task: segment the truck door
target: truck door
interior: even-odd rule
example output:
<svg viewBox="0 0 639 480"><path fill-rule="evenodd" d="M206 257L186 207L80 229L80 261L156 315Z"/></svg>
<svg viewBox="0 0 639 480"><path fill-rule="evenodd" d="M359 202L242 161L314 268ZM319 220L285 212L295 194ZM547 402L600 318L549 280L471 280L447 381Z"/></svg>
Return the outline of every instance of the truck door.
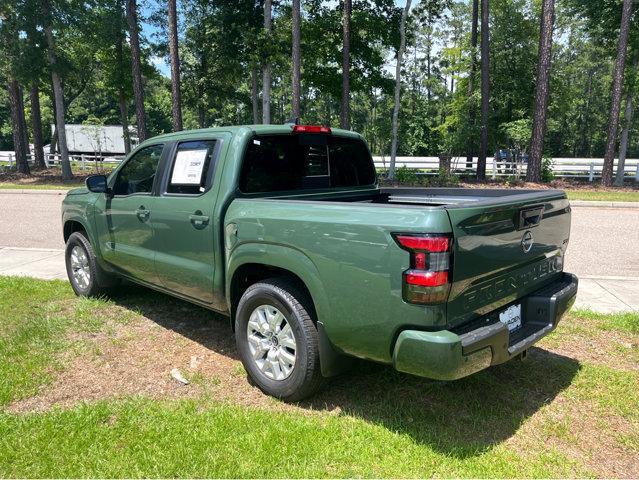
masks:
<svg viewBox="0 0 639 480"><path fill-rule="evenodd" d="M97 229L103 258L128 275L149 283L157 283L154 265L153 229L151 223L154 201L153 191L159 164L164 148L163 143L145 147L135 152L117 172L114 178L109 182L113 193L111 197L104 196L95 203Z"/></svg>
<svg viewBox="0 0 639 480"><path fill-rule="evenodd" d="M214 298L214 286L216 235L214 214L217 192L212 186L214 169L221 145L221 139L177 141L167 158L159 196L155 200L154 206L153 225L156 237L156 270L162 286L172 291L203 302L212 303Z"/></svg>

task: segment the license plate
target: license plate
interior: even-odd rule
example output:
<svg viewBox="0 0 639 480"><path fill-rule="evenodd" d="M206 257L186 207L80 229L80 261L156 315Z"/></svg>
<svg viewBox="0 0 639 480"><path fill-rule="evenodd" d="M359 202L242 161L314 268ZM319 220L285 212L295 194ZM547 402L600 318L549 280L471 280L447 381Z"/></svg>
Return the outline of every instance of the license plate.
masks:
<svg viewBox="0 0 639 480"><path fill-rule="evenodd" d="M521 326L521 304L517 304L509 307L498 315L501 322L507 325L509 331L517 330Z"/></svg>

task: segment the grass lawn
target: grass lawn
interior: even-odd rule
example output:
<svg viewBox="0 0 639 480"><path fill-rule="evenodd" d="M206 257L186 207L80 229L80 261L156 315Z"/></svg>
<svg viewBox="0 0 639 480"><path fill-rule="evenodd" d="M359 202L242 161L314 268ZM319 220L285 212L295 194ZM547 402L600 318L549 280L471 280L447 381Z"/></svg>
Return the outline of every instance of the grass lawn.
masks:
<svg viewBox="0 0 639 480"><path fill-rule="evenodd" d="M60 183L36 183L32 184L28 183L22 183L0 182L0 189L19 189L40 190L44 189L59 190L66 190L70 189L84 186L84 182L71 181L71 182L62 184Z"/></svg>
<svg viewBox="0 0 639 480"><path fill-rule="evenodd" d="M287 405L266 397L249 385L237 356L226 320L194 306L139 288L122 289L107 300L76 299L65 282L0 277L0 477L415 477L549 477L582 476L635 477L639 475L639 315L599 315L582 311L574 312L522 362L515 361L455 382L435 382L394 372L391 368L362 362L351 372L335 379L315 398L298 405ZM170 367L179 367L192 383L182 387L169 377Z"/></svg>
<svg viewBox="0 0 639 480"><path fill-rule="evenodd" d="M635 202L639 202L639 190L632 191L624 190L619 191L605 190L582 190L579 189L575 190L566 190L569 199L572 200L595 201L612 201Z"/></svg>

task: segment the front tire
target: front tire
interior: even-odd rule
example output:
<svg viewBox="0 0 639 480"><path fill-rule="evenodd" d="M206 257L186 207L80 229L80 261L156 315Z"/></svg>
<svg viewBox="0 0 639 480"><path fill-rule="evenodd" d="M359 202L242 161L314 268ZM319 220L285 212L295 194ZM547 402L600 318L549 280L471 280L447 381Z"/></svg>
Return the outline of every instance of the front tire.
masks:
<svg viewBox="0 0 639 480"><path fill-rule="evenodd" d="M65 251L65 259L67 274L72 287L77 296L93 297L103 295L111 287L118 283L117 278L103 271L98 264L94 251L84 232L73 232L67 241Z"/></svg>
<svg viewBox="0 0 639 480"><path fill-rule="evenodd" d="M317 393L323 382L320 365L318 332L311 316L310 301L289 281L275 278L254 284L245 291L239 302L235 317L235 332L237 348L246 371L255 384L265 393L288 402L298 401Z"/></svg>

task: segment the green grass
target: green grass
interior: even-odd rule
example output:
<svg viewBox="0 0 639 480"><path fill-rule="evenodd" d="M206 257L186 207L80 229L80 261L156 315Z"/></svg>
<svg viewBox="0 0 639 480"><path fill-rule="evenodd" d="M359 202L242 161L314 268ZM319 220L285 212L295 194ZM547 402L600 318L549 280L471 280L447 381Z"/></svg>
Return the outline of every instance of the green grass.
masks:
<svg viewBox="0 0 639 480"><path fill-rule="evenodd" d="M639 190L635 191L608 191L586 190L573 190L567 189L566 192L570 200L597 201L614 201L635 202L639 202Z"/></svg>
<svg viewBox="0 0 639 480"><path fill-rule="evenodd" d="M99 331L103 323L95 312L108 306L107 300L81 299L75 298L68 283L60 281L47 282L18 277L0 277L0 317L2 324L0 331L0 407L14 400L34 395L40 386L47 384L62 365L57 356L71 345L66 339L66 334L70 331Z"/></svg>
<svg viewBox="0 0 639 480"><path fill-rule="evenodd" d="M12 183L2 182L0 185L0 189L18 189L41 190L45 189L62 190L66 190L70 189L84 186L84 182L69 182L68 184L52 183L24 184L16 183Z"/></svg>
<svg viewBox="0 0 639 480"><path fill-rule="evenodd" d="M414 437L414 430L429 431L429 423L420 423L417 428L392 430L385 425L350 416L305 416L216 404L202 406L195 401L157 402L131 400L80 406L71 410L21 416L0 416L0 472L1 476L54 477L354 477L399 477L452 476L479 477L530 476L539 477L589 473L577 466L556 448L545 448L531 459L500 446L470 453L463 450L450 449L445 439L440 440L431 435Z"/></svg>
<svg viewBox="0 0 639 480"><path fill-rule="evenodd" d="M639 314L628 312L624 313L606 314L597 313L589 310L575 310L570 313L574 317L588 321L593 327L605 331L614 331L626 334L639 334Z"/></svg>
<svg viewBox="0 0 639 480"><path fill-rule="evenodd" d="M277 402L265 402L262 406L250 408L219 400L209 393L189 399L165 400L131 397L36 413L14 414L0 408L0 477L495 477L607 476L596 460L610 451L630 465L639 453L639 371L618 369L612 360L609 365L593 364L536 347L525 362L514 361L455 382L436 382L397 373L390 368L361 363L351 372L333 380L326 391L295 409L285 409ZM99 332L109 328L107 319L117 307L117 318L135 317L147 310L146 302L162 308L168 316L192 316L184 307L155 292L109 300L76 299L65 282L0 277L0 386L0 406L34 394L65 367L64 357L74 353L70 332ZM579 321L580 329L597 333L613 331L636 343L638 315L601 315L578 310L563 322ZM191 381L214 389L224 385L225 378L205 378L196 374ZM232 377L244 376L239 364L232 369ZM594 417L592 422L583 422L585 412ZM559 330L556 335L570 335L570 330Z"/></svg>

